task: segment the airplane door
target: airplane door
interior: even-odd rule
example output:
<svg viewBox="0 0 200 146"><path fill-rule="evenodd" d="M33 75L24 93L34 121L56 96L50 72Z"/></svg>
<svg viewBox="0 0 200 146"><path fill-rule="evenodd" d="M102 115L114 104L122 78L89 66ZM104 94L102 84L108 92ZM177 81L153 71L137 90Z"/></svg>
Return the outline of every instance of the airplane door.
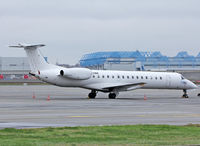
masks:
<svg viewBox="0 0 200 146"><path fill-rule="evenodd" d="M166 75L166 87L169 88L171 87L171 76L170 75Z"/></svg>

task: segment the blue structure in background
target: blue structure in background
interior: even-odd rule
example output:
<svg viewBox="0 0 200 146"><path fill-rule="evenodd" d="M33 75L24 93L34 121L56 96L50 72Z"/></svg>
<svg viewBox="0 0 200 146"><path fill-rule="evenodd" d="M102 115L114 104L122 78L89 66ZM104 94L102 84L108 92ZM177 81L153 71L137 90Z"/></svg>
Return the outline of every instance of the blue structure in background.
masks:
<svg viewBox="0 0 200 146"><path fill-rule="evenodd" d="M186 52L180 52L174 57L169 57L162 55L159 51L153 52L149 52L131 51L115 51L111 52L98 52L87 54L82 57L80 61L80 66L84 67L88 67L101 66L107 63L118 64L122 63L123 61L121 60L126 59L134 59L134 63L139 62L141 63L141 68L146 69L144 70L151 69L158 69L156 68L163 69L170 69L168 68L174 69L181 68L190 69L191 67L194 69L200 69L200 52L196 57L190 55Z"/></svg>

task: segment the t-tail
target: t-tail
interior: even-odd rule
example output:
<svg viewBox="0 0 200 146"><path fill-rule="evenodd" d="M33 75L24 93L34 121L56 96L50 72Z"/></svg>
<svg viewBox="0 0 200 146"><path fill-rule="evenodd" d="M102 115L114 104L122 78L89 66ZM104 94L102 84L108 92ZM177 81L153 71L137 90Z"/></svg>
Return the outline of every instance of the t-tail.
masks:
<svg viewBox="0 0 200 146"><path fill-rule="evenodd" d="M43 44L33 45L29 45L19 44L15 46L8 46L11 47L20 48L24 48L25 51L28 57L29 62L31 70L31 73L29 73L33 75L36 74L40 74L40 71L48 69L50 69L50 66L52 66L48 63L47 62L41 54L38 49L38 48L46 46Z"/></svg>

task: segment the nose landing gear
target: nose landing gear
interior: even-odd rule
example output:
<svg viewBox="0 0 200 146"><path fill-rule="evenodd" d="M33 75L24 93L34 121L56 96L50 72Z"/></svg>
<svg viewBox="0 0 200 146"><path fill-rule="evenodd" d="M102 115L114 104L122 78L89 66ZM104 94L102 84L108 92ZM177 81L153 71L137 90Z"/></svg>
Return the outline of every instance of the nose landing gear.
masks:
<svg viewBox="0 0 200 146"><path fill-rule="evenodd" d="M185 89L183 89L184 94L183 94L182 98L189 98L188 93L187 95L187 90Z"/></svg>
<svg viewBox="0 0 200 146"><path fill-rule="evenodd" d="M97 91L96 90L92 90L88 95L88 98L93 99L96 97L97 93Z"/></svg>

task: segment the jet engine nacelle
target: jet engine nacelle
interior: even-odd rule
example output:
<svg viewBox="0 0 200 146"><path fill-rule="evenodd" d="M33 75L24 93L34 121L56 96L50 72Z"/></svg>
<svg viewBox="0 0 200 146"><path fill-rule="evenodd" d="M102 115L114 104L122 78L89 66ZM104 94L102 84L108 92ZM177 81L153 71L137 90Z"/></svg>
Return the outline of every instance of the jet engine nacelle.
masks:
<svg viewBox="0 0 200 146"><path fill-rule="evenodd" d="M91 77L92 73L93 72L89 69L85 68L68 68L70 69L66 69L60 70L60 75L64 77L72 79L81 80L89 79Z"/></svg>

